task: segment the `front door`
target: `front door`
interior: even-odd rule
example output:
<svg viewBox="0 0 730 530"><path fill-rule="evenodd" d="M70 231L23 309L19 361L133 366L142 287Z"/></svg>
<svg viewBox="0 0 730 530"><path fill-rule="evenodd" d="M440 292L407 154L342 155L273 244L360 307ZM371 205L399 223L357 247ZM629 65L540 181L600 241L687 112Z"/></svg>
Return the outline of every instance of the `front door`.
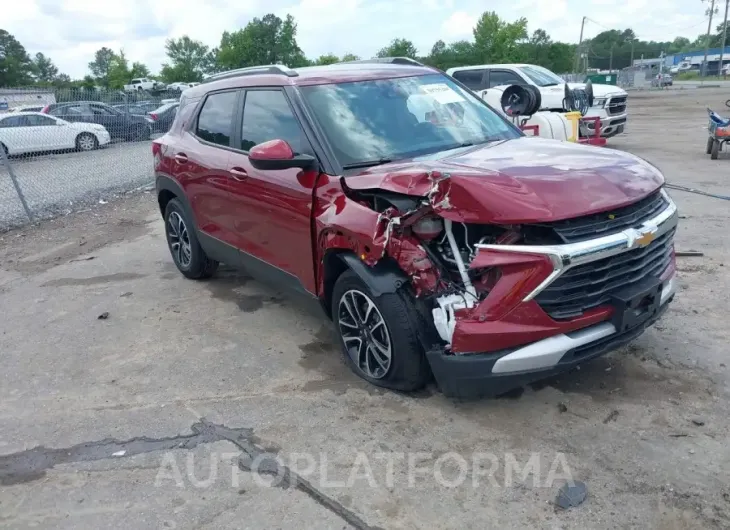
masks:
<svg viewBox="0 0 730 530"><path fill-rule="evenodd" d="M231 230L237 246L243 253L244 266L271 273L273 279L282 286L316 293L312 247L311 220L313 188L317 175L300 169L278 170L257 170L249 163L248 152L252 146L274 139L286 140L296 153L314 154L291 108L287 97L282 89L250 89L246 91L240 133L236 135L237 150L231 154L229 161L233 210Z"/></svg>

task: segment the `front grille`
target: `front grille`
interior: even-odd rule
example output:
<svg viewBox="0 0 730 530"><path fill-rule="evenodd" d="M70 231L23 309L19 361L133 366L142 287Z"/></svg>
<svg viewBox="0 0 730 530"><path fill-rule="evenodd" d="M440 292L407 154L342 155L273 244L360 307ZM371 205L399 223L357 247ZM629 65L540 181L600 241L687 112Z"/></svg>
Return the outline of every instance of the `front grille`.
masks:
<svg viewBox="0 0 730 530"><path fill-rule="evenodd" d="M599 237L605 235L615 233L628 228L641 226L645 221L652 218L662 211L668 204L662 193L658 191L633 204L620 208L583 217L538 225L543 230L550 229L562 243L571 243Z"/></svg>
<svg viewBox="0 0 730 530"><path fill-rule="evenodd" d="M579 317L586 311L609 303L613 293L651 276L659 277L672 261L674 228L655 240L644 248L638 248L614 256L577 266L567 271L535 297L537 302L548 315L557 320Z"/></svg>
<svg viewBox="0 0 730 530"><path fill-rule="evenodd" d="M627 96L618 96L616 97L611 97L608 101L606 107L608 115L615 115L622 114L626 112L627 104Z"/></svg>

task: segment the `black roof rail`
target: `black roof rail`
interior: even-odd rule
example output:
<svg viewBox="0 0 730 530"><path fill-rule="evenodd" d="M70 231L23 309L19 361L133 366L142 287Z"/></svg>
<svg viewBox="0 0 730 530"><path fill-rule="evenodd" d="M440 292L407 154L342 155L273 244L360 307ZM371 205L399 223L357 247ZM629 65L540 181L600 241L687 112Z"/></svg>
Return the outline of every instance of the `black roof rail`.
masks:
<svg viewBox="0 0 730 530"><path fill-rule="evenodd" d="M374 63L397 64L402 65L425 66L424 64L411 58L407 57L386 57L382 58L378 58L366 59L350 61L345 61L338 64L361 64Z"/></svg>
<svg viewBox="0 0 730 530"><path fill-rule="evenodd" d="M285 75L289 77L294 77L298 76L298 73L283 65L263 65L259 66L247 67L213 74L201 82L206 83L219 80L241 76L261 74L274 74Z"/></svg>

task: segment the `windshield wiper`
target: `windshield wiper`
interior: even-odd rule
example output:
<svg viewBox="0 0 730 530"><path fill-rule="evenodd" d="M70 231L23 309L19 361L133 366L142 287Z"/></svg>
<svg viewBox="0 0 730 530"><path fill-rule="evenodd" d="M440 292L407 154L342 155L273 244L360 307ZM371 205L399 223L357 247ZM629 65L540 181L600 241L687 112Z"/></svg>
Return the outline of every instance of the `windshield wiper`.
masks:
<svg viewBox="0 0 730 530"><path fill-rule="evenodd" d="M355 169L371 167L388 163L392 162L392 159L383 157L377 160L366 161L343 165L343 169L347 170L351 169Z"/></svg>

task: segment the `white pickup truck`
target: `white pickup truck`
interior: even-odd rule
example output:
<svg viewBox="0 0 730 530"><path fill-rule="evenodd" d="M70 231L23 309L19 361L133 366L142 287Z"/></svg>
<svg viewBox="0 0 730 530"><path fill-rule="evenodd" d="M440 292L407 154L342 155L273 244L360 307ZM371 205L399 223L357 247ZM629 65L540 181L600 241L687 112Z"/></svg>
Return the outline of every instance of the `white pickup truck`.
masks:
<svg viewBox="0 0 730 530"><path fill-rule="evenodd" d="M542 99L541 109L562 111L566 82L556 74L541 66L526 64L491 64L452 68L445 72L476 92L500 86L518 84L528 84L536 86L540 91ZM585 115L589 117L599 117L601 121L601 136L607 138L623 133L627 119L627 92L614 85L593 84L594 104ZM581 130L581 134L587 136L593 134L592 124L588 123L585 130ZM570 89L585 88L585 83L567 83Z"/></svg>
<svg viewBox="0 0 730 530"><path fill-rule="evenodd" d="M136 78L132 79L130 84L124 85L124 90L128 92L141 91L157 91L165 89L165 84L146 78Z"/></svg>

